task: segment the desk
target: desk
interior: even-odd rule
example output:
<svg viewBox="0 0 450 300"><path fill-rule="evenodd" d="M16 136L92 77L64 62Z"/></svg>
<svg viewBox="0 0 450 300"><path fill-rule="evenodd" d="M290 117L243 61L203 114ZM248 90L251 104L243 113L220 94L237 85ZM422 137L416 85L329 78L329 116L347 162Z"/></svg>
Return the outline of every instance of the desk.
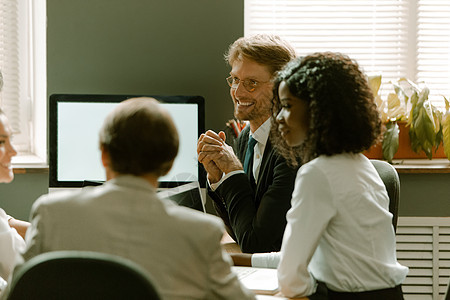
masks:
<svg viewBox="0 0 450 300"><path fill-rule="evenodd" d="M310 299L306 297L296 298L287 298L282 295L281 296L281 293L271 296L269 295L256 295L256 299L259 300L308 300Z"/></svg>
<svg viewBox="0 0 450 300"><path fill-rule="evenodd" d="M229 253L242 253L239 246L237 244L228 234L226 231L221 241L222 244L225 250ZM287 298L280 293L282 292L280 292L274 295L256 295L256 299L259 300L291 300L289 299L295 300L293 299L300 300L308 300L310 299L306 297L298 298Z"/></svg>

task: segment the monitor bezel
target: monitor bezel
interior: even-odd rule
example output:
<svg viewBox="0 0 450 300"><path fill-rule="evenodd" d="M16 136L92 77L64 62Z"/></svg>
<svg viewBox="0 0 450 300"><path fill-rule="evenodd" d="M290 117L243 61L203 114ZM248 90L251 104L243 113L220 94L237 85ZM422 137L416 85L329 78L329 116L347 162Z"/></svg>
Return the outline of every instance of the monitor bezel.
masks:
<svg viewBox="0 0 450 300"><path fill-rule="evenodd" d="M96 185L102 183L87 181L66 181L58 180L58 163L57 159L58 155L58 147L57 143L58 125L57 119L58 115L57 106L59 102L85 102L108 103L118 103L130 98L143 97L151 97L163 103L193 103L198 105L198 137L205 131L205 101L202 96L166 95L136 95L114 94L52 94L49 98L49 117L48 121L49 135L49 188L71 188L82 187L88 185ZM184 184L189 183L189 181L159 181L159 188L169 188L178 186ZM199 162L198 167L198 181L203 189L206 183L206 175L203 167Z"/></svg>

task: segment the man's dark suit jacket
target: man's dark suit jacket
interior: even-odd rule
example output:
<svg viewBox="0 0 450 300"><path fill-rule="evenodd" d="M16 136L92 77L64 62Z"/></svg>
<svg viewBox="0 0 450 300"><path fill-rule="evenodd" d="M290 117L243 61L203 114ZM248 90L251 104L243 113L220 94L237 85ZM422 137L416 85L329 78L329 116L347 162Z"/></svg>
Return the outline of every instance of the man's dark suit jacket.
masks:
<svg viewBox="0 0 450 300"><path fill-rule="evenodd" d="M214 206L218 214L223 220L231 237L237 242L244 253L272 252L280 250L283 235L286 224L286 214L289 209L297 169L288 166L284 158L277 154L268 139L262 160L256 189L253 188L249 177L244 173L236 174L225 180L214 192L209 189L208 193L213 201ZM241 133L236 141L236 155L243 163L249 136L249 125Z"/></svg>

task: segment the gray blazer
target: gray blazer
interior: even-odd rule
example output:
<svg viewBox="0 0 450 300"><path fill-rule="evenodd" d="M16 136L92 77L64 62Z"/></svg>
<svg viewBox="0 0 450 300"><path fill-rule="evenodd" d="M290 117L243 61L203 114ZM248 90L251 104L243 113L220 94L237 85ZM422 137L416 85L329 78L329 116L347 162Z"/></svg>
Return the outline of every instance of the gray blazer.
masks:
<svg viewBox="0 0 450 300"><path fill-rule="evenodd" d="M144 267L153 278L164 299L254 299L254 295L242 287L236 276L230 269L230 257L222 249L220 242L224 232L224 226L219 218L176 205L171 202L157 198L155 189L144 180L133 176L122 176L97 187L90 187L74 192L60 192L42 196L33 205L31 219L32 224L27 233L27 248L23 258L28 259L42 252L58 250L85 250L103 252L128 258Z"/></svg>

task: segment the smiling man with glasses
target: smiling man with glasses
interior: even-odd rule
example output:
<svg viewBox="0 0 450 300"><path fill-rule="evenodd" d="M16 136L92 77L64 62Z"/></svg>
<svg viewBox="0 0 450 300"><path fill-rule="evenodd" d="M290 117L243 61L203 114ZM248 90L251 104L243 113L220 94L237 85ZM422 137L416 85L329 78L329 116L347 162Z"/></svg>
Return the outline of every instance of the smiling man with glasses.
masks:
<svg viewBox="0 0 450 300"><path fill-rule="evenodd" d="M225 134L221 132L217 133L211 130L200 136L198 143L199 162L203 164L208 174L208 193L218 214L225 222L229 234L239 245L242 251L247 253L279 251L286 222L286 213L289 208L296 170L288 166L285 161L273 148L269 139L273 93L272 78L286 63L295 57L295 51L287 42L275 35L257 35L238 39L229 48L225 57L231 68L230 75L226 80L230 88L230 95L234 104L234 115L238 119L249 123L236 140L236 154L233 148L225 143Z"/></svg>

